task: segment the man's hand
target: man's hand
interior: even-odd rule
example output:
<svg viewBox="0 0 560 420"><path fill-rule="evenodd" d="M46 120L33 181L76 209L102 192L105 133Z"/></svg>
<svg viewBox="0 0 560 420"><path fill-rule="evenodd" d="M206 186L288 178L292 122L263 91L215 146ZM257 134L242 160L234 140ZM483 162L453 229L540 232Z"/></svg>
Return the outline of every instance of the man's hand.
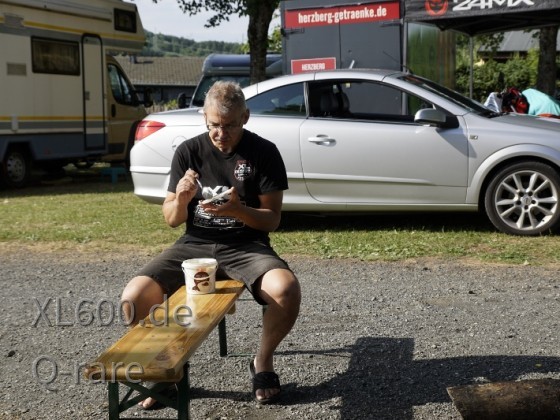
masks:
<svg viewBox="0 0 560 420"><path fill-rule="evenodd" d="M193 198L196 194L199 187L197 181L198 175L193 169L188 169L183 177L179 181L177 185L176 190L175 198L179 204L188 204Z"/></svg>
<svg viewBox="0 0 560 420"><path fill-rule="evenodd" d="M271 232L278 228L280 222L281 214L283 191L277 191L259 196L261 206L258 208L252 208L247 206L241 202L237 190L232 186L229 200L222 204L218 205L211 203L205 204L199 203L200 207L207 213L218 216L222 216L233 217L250 227L267 232Z"/></svg>
<svg viewBox="0 0 560 420"><path fill-rule="evenodd" d="M221 216L230 216L235 217L236 211L242 205L239 199L239 196L234 186L227 191L229 195L229 199L225 203L217 204L211 201L206 203L207 200L200 201L199 204L202 209L207 213L214 215Z"/></svg>
<svg viewBox="0 0 560 420"><path fill-rule="evenodd" d="M164 217L168 225L172 227L177 227L186 221L188 216L187 207L188 209L188 204L196 194L198 188L198 181L197 183L198 174L191 169L188 169L183 177L178 181L175 192L176 193L168 192L163 204L162 209Z"/></svg>

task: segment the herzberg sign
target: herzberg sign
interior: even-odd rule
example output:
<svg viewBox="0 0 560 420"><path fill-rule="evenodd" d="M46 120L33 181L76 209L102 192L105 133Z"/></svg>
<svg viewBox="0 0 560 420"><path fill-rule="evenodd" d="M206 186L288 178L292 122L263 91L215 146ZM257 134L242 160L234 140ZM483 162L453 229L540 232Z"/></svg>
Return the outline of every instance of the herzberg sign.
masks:
<svg viewBox="0 0 560 420"><path fill-rule="evenodd" d="M308 7L284 10L283 30L293 30L300 31L305 28L359 24L379 22L397 21L401 16L400 2L396 0L376 3L370 2L355 4L342 4L325 7ZM319 57L296 59L289 60L291 75L305 72L331 70L337 67L337 57L329 56L327 57Z"/></svg>
<svg viewBox="0 0 560 420"><path fill-rule="evenodd" d="M356 5L342 5L327 7L291 10L286 11L284 17L284 25L285 29L318 26L384 21L396 19L400 17L399 1L391 1L380 3L368 3Z"/></svg>
<svg viewBox="0 0 560 420"><path fill-rule="evenodd" d="M421 22L434 24L443 29L454 29L472 35L482 33L488 33L525 28L538 27L558 24L560 16L560 1L556 0L405 0L405 22Z"/></svg>

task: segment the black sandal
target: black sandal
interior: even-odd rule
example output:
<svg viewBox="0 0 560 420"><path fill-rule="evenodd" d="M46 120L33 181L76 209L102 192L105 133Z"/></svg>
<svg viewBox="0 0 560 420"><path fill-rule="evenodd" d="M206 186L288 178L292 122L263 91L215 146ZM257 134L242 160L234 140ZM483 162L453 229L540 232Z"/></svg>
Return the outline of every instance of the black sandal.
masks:
<svg viewBox="0 0 560 420"><path fill-rule="evenodd" d="M161 395L165 396L175 402L177 401L178 397L178 391L177 387L175 383L171 383L169 386L161 391L160 392ZM144 407L143 405L144 399L138 403L140 409L146 411L152 411L159 410L167 406L162 403L156 399L152 399L154 400L148 407Z"/></svg>
<svg viewBox="0 0 560 420"><path fill-rule="evenodd" d="M265 372L255 373L254 361L251 359L249 366L249 371L252 378L253 390L253 396L256 402L262 404L269 404L275 402L279 399L281 392L281 387L278 375L274 372ZM258 399L255 392L259 389L279 389L279 392L275 394L269 398L265 399Z"/></svg>

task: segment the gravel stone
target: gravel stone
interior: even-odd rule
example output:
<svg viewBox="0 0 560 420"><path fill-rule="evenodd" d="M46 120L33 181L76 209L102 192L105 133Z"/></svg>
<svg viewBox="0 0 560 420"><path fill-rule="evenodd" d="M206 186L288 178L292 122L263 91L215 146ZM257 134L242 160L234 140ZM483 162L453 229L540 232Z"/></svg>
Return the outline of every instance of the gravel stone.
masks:
<svg viewBox="0 0 560 420"><path fill-rule="evenodd" d="M213 332L191 360L192 414L193 420L268 419L461 419L447 392L446 387L486 382L544 378L560 379L559 334L560 293L559 266L542 267L474 264L465 262L432 260L393 263L344 260L320 260L285 255L301 282L303 293L301 314L295 327L278 350L275 365L284 388L281 404L260 407L251 399L248 363L259 342L262 309L244 293L235 313L227 318L230 357L219 357L217 330ZM64 253L23 248L3 250L0 256L2 276L0 293L3 319L0 329L0 419L107 419L106 387L100 384L83 379L83 364L93 360L128 329L119 317L119 296L126 283L150 256L127 253L116 255L80 251ZM136 418L172 418L175 410L167 409L146 412L133 407L124 415Z"/></svg>

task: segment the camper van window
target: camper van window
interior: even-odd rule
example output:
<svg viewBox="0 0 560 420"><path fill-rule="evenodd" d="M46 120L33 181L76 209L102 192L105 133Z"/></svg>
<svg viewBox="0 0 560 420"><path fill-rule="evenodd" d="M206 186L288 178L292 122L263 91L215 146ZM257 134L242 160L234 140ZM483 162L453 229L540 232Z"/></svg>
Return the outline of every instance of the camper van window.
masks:
<svg viewBox="0 0 560 420"><path fill-rule="evenodd" d="M135 33L137 32L136 21L136 16L135 12L119 9L114 9L114 26L115 30L118 30L126 32Z"/></svg>
<svg viewBox="0 0 560 420"><path fill-rule="evenodd" d="M71 42L39 38L31 38L32 50L32 67L34 73L65 74L63 75L80 75L79 46L78 42Z"/></svg>
<svg viewBox="0 0 560 420"><path fill-rule="evenodd" d="M129 105L133 105L138 102L136 98L135 94L131 86L128 81L119 69L119 68L112 64L108 64L108 71L111 88L114 99L119 103Z"/></svg>

